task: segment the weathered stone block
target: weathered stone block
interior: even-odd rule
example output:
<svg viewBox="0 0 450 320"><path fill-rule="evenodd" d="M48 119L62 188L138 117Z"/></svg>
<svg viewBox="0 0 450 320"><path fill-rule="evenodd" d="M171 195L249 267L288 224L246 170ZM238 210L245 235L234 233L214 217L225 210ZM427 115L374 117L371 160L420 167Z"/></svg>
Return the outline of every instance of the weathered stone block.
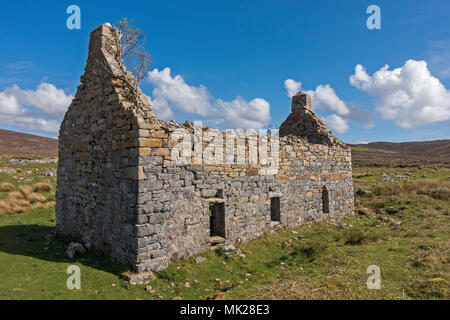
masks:
<svg viewBox="0 0 450 320"><path fill-rule="evenodd" d="M150 138L140 138L139 141L139 146L142 147L155 147L157 148L162 147L162 140L158 139Z"/></svg>

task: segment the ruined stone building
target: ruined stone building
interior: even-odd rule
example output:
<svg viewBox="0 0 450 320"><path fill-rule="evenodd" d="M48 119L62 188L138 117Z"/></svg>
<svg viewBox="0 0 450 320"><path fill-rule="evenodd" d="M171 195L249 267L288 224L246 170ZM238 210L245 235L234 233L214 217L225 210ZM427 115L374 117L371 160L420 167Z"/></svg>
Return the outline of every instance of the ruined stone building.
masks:
<svg viewBox="0 0 450 320"><path fill-rule="evenodd" d="M109 24L103 24L91 32L87 64L76 94L63 120L59 135L59 156L56 201L57 233L74 237L89 247L95 247L107 253L116 261L131 264L136 271L150 270L159 271L175 260L201 252L217 242L232 243L254 239L275 228L297 226L306 221L349 214L353 208L353 195L350 148L334 137L312 111L310 97L301 93L293 97L291 113L281 126L278 151L269 141L267 148L275 154L279 162L276 172L263 172L264 165L258 162L209 164L204 161L176 164L172 153L179 144L172 134L181 129L194 134L194 127L189 121L184 124L157 119L141 91L136 99L129 99L126 82L131 76L117 59L117 50L112 35L113 30ZM249 153L250 137L244 151Z"/></svg>

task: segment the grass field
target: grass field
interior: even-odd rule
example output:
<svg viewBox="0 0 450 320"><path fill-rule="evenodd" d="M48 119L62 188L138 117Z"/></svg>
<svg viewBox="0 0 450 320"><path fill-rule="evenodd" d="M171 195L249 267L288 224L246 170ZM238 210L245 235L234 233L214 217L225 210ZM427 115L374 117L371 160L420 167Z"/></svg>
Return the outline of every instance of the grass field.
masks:
<svg viewBox="0 0 450 320"><path fill-rule="evenodd" d="M111 262L108 257L94 250L70 260L65 252L70 239L52 236L55 230L54 199L55 180L42 176L38 172L56 165L10 165L2 160L0 168L22 169L17 174L0 174L0 183L11 183L13 190L0 191L0 199L11 201L9 194L26 185L32 188L40 181L52 185L52 191L38 193L46 198L41 209L0 213L0 299L233 299L449 299L450 216L450 169L408 168L411 178L409 182L382 182L382 172L403 175L405 169L381 168L354 168L355 191L360 188L372 191L362 196L355 195L355 214L339 220L330 220L283 230L237 246L239 250L228 255L212 251L178 261L156 275L157 279L147 285L132 285L119 277L121 273L128 270L128 266ZM81 268L81 290L69 290L66 286L67 277L66 270L72 264ZM369 265L379 266L381 270L381 290L369 290L366 286ZM200 255L207 259L198 265L194 259Z"/></svg>

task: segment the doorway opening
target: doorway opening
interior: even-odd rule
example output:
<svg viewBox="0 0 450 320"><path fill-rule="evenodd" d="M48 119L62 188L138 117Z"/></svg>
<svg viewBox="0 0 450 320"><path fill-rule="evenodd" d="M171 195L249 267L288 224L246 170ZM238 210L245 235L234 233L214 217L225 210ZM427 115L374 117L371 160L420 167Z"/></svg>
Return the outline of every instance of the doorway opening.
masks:
<svg viewBox="0 0 450 320"><path fill-rule="evenodd" d="M323 213L329 213L329 192L326 187L323 187L322 192L322 199Z"/></svg>
<svg viewBox="0 0 450 320"><path fill-rule="evenodd" d="M277 221L277 222L281 221L280 208L280 197L273 197L271 198L270 209L271 217L271 221Z"/></svg>
<svg viewBox="0 0 450 320"><path fill-rule="evenodd" d="M226 233L225 216L225 209L223 201L222 203L211 203L210 206L210 236L217 236L225 238Z"/></svg>

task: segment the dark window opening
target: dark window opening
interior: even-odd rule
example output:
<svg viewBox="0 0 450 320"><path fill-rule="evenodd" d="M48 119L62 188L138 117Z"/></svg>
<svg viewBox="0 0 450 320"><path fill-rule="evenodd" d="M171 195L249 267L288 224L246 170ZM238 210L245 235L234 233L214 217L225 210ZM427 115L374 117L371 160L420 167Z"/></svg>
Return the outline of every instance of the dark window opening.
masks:
<svg viewBox="0 0 450 320"><path fill-rule="evenodd" d="M213 236L219 236L225 238L225 210L224 203L211 203L210 206L210 235Z"/></svg>
<svg viewBox="0 0 450 320"><path fill-rule="evenodd" d="M329 213L329 193L326 187L323 187L322 193L322 197L323 213Z"/></svg>
<svg viewBox="0 0 450 320"><path fill-rule="evenodd" d="M274 197L272 198L271 199L270 209L271 217L271 221L281 221L280 210L280 198L278 197Z"/></svg>
<svg viewBox="0 0 450 320"><path fill-rule="evenodd" d="M218 189L216 193L216 198L223 198L223 190L222 189Z"/></svg>

